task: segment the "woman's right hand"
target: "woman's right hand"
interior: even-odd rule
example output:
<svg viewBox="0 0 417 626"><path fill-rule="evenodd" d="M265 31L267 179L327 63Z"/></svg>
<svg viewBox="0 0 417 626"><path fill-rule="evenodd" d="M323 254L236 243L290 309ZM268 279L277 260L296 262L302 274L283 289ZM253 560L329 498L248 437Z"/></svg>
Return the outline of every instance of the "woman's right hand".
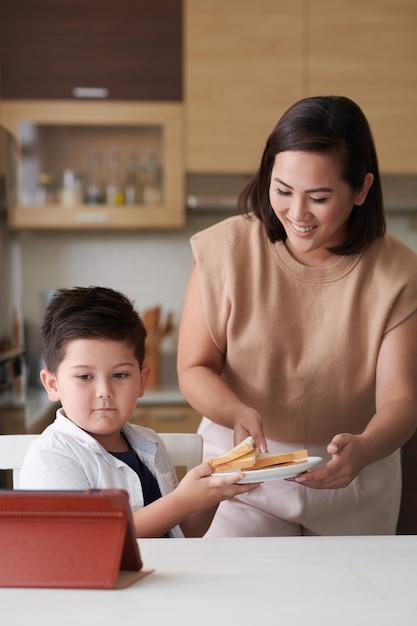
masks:
<svg viewBox="0 0 417 626"><path fill-rule="evenodd" d="M244 409L240 409L239 416L235 421L234 430L234 445L236 445L250 435L253 437L255 447L262 453L267 451L267 444L263 430L262 418L258 411L249 407L245 407Z"/></svg>

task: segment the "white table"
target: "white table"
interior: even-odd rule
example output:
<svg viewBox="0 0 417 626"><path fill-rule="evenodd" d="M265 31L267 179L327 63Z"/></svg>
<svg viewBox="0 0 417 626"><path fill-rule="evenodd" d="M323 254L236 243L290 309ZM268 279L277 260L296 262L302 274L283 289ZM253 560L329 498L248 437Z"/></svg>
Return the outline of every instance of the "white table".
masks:
<svg viewBox="0 0 417 626"><path fill-rule="evenodd" d="M397 536L391 537L318 537L210 539L154 539L140 540L139 544L145 566L155 568L155 572L124 590L0 589L0 624L15 626L116 626L123 624L202 626L248 625L335 626L393 626L401 623L407 626L417 624L417 536Z"/></svg>

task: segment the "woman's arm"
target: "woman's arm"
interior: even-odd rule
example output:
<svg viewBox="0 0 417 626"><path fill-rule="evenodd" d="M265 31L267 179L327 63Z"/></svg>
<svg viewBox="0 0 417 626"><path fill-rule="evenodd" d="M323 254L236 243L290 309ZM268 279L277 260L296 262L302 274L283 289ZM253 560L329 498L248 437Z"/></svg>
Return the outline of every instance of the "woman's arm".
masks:
<svg viewBox="0 0 417 626"><path fill-rule="evenodd" d="M226 346L217 347L210 334L205 317L197 269L194 268L189 281L182 313L179 334L177 366L179 385L184 396L195 410L218 424L234 429L234 439L235 445L250 434L254 438L255 444L261 451L266 451L266 443L262 427L262 418L256 410L243 404L221 378L226 350Z"/></svg>
<svg viewBox="0 0 417 626"><path fill-rule="evenodd" d="M399 448L411 437L417 426L417 312L386 334L381 345L376 372L376 412L361 435L345 433L336 435L329 444L328 451L332 456L332 460L323 467L308 474L301 476L295 480L310 487L323 488L345 487L366 466L387 456Z"/></svg>

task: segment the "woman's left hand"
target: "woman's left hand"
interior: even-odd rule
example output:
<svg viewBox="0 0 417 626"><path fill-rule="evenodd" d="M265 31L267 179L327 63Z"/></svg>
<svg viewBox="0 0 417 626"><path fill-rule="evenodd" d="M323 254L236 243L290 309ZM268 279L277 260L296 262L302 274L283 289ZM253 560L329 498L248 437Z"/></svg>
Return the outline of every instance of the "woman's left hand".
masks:
<svg viewBox="0 0 417 626"><path fill-rule="evenodd" d="M310 472L307 472L291 480L309 487L317 489L329 489L342 488L348 486L351 482L367 464L364 451L364 443L361 435L353 435L348 433L336 434L327 447L328 452L332 458L323 466Z"/></svg>

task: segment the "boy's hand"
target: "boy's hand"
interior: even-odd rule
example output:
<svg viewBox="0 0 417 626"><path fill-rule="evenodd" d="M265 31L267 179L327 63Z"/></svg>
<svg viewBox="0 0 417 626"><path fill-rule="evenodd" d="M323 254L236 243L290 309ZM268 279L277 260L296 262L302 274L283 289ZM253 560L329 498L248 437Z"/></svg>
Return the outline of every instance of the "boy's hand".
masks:
<svg viewBox="0 0 417 626"><path fill-rule="evenodd" d="M209 509L218 505L221 501L230 499L240 494L246 493L258 487L260 483L247 484L241 485L236 484L244 475L243 471L224 476L218 475L213 475L214 469L209 463L202 463L202 464L190 470L184 477L176 489L176 495L181 501L181 506L188 511L187 515L195 512Z"/></svg>

